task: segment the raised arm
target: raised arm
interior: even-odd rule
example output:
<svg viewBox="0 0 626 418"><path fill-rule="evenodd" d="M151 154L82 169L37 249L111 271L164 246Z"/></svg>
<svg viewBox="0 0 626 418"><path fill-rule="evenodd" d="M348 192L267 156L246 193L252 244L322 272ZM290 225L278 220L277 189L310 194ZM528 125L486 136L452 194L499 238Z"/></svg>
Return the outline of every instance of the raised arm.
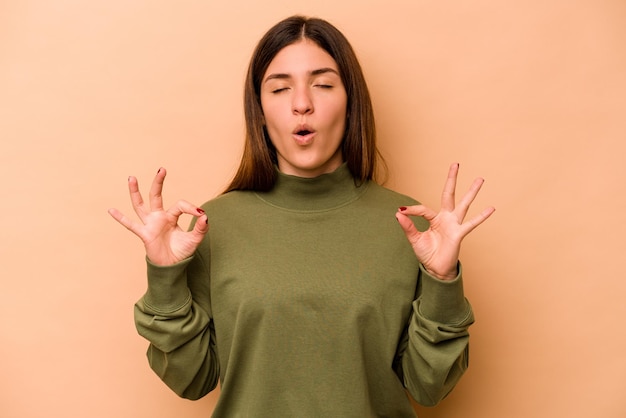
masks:
<svg viewBox="0 0 626 418"><path fill-rule="evenodd" d="M467 213L483 183L482 179L476 179L458 204L454 201L459 165L454 163L450 168L441 199L441 210L437 212L423 205L399 208L396 216L421 264L418 290L407 332L398 349L399 356L396 369L408 391L421 404L431 406L437 403L451 391L468 367L469 334L468 329L474 320L471 306L464 296L461 269L458 259L462 239L495 212L493 207L486 208L477 216L465 221ZM426 231L418 232L409 216L423 216L431 224Z"/></svg>
<svg viewBox="0 0 626 418"><path fill-rule="evenodd" d="M154 178L149 194L149 208L143 201L136 178L129 177L128 184L132 205L141 223L135 222L116 209L108 210L113 218L140 238L145 246L148 268L148 290L135 306L135 322L139 334L151 342L147 353L150 367L179 396L196 399L207 393L216 386L219 375L218 361L215 352L215 335L208 291L208 260L204 260L197 249L206 242L204 238L209 229L207 217L203 210L183 200L179 200L174 206L167 210L163 208L162 190L166 172L162 167ZM196 217L192 230L184 231L178 225L178 220L183 213Z"/></svg>

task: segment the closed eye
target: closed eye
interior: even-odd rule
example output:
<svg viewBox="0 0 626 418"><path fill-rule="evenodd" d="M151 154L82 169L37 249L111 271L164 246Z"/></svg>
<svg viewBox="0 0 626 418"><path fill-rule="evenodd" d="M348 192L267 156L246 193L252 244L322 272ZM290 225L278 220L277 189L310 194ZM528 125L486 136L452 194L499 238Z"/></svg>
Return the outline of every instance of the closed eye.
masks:
<svg viewBox="0 0 626 418"><path fill-rule="evenodd" d="M286 87L282 88L280 88L272 90L272 93L276 94L288 90L288 88Z"/></svg>

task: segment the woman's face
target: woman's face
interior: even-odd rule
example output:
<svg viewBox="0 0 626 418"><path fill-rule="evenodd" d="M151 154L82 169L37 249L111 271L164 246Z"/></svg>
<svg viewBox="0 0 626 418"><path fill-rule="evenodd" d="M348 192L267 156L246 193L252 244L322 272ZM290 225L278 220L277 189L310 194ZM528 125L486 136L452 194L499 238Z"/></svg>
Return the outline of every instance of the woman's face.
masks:
<svg viewBox="0 0 626 418"><path fill-rule="evenodd" d="M347 105L347 95L336 63L330 55L313 42L306 39L285 47L274 57L263 76L261 88L261 101L266 127L272 143L276 149L279 170L283 173L303 177L313 177L333 171L342 164L343 160L340 146L345 132Z"/></svg>

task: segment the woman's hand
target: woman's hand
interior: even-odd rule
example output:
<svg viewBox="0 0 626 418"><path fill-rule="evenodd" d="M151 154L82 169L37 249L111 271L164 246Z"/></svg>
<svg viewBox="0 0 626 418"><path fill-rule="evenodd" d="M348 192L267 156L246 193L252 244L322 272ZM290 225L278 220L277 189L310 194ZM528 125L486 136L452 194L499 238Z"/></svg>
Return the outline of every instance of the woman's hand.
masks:
<svg viewBox="0 0 626 418"><path fill-rule="evenodd" d="M137 179L131 176L128 181L131 201L134 209L143 224L134 222L116 209L109 209L109 214L117 221L136 235L143 241L148 259L156 265L171 265L181 261L191 256L209 229L207 217L203 210L183 200L178 201L175 205L166 211L163 208L162 191L166 172L165 168L160 168L153 181L149 194L150 208L146 207L139 191ZM178 225L178 219L183 213L199 217L193 229L187 232L182 230Z"/></svg>
<svg viewBox="0 0 626 418"><path fill-rule="evenodd" d="M492 207L486 208L478 215L469 220L464 222L465 217L471 204L478 193L484 181L480 178L476 179L458 204L455 203L455 191L459 165L454 163L450 168L442 195L440 212L438 213L423 205L399 208L396 217L410 242L417 257L429 273L442 280L451 280L457 276L457 265L461 242L466 235L483 222L496 210ZM423 232L417 230L408 215L422 216L431 223L429 229Z"/></svg>

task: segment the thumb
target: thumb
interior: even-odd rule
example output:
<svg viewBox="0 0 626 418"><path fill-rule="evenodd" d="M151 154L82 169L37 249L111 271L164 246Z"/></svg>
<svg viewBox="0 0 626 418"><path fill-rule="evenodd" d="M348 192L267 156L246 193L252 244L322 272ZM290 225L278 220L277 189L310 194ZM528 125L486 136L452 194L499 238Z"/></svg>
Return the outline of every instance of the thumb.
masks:
<svg viewBox="0 0 626 418"><path fill-rule="evenodd" d="M413 244L418 240L421 233L418 231L413 222L409 217L400 212L396 212L395 216L410 243Z"/></svg>
<svg viewBox="0 0 626 418"><path fill-rule="evenodd" d="M207 215L204 213L199 217L198 217L196 221L192 230L192 233L197 236L202 237L208 232L209 228L208 219Z"/></svg>

